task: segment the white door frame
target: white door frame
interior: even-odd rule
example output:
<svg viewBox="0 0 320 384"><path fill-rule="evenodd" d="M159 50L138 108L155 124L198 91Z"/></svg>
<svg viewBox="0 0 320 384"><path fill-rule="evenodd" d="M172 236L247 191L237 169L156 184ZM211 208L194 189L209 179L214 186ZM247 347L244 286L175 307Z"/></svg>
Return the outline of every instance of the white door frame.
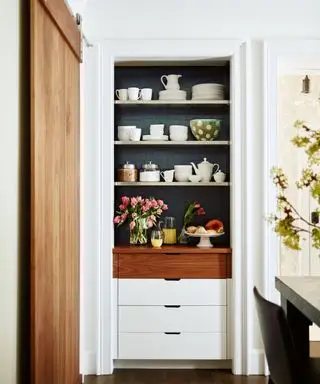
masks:
<svg viewBox="0 0 320 384"><path fill-rule="evenodd" d="M264 114L264 141L265 145L263 178L264 182L264 211L266 215L276 211L276 189L273 184L270 175L270 169L278 164L278 159L277 155L278 149L277 130L278 98L277 91L280 60L286 59L287 60L300 58L308 62L309 59L320 57L320 40L269 40L264 42L264 79L265 91ZM278 273L279 251L279 240L273 231L271 226L265 220L264 229L263 280L263 292L266 297L274 301L279 301L279 295L275 289L275 277Z"/></svg>
<svg viewBox="0 0 320 384"><path fill-rule="evenodd" d="M231 135L232 144L231 149L232 182L231 193L232 215L231 221L233 253L232 290L232 300L230 304L232 337L231 354L233 358L233 373L238 374L250 374L250 350L252 346L253 328L252 279L251 262L252 252L246 250L249 236L243 228L247 228L247 214L249 207L248 201L254 180L247 176L247 168L252 152L252 143L246 138L250 137L251 122L248 116L249 108L247 90L250 80L250 67L248 59L250 52L250 44L245 44L241 41L226 40L109 40L99 42L99 62L97 66L100 84L96 91L99 96L98 121L99 126L91 131L96 137L94 142L99 142L98 156L99 160L99 173L94 187L98 201L96 220L99 240L97 259L97 341L97 374L110 374L113 370L113 359L116 355L116 326L117 294L112 276L112 265L114 194L113 182L114 176L113 142L114 106L114 63L116 59L138 59L180 60L222 57L231 59L232 76Z"/></svg>

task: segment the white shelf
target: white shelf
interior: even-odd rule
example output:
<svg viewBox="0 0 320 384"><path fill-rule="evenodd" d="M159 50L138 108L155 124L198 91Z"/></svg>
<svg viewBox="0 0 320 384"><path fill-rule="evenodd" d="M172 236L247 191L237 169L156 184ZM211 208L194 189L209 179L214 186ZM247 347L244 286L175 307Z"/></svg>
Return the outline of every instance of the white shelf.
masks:
<svg viewBox="0 0 320 384"><path fill-rule="evenodd" d="M156 146L181 146L179 145L188 146L226 146L230 145L230 141L220 141L216 140L218 141L115 141L115 145L130 146L147 146L151 145Z"/></svg>
<svg viewBox="0 0 320 384"><path fill-rule="evenodd" d="M230 183L228 182L219 183L215 182L199 182L195 183L189 182L114 182L115 186L128 186L132 187L145 186L153 186L174 187L178 187L182 186L189 187L223 187L230 186Z"/></svg>
<svg viewBox="0 0 320 384"><path fill-rule="evenodd" d="M118 105L228 105L230 104L230 100L157 100L145 101L141 100L133 101L129 100L123 101L119 100L115 100L114 103Z"/></svg>

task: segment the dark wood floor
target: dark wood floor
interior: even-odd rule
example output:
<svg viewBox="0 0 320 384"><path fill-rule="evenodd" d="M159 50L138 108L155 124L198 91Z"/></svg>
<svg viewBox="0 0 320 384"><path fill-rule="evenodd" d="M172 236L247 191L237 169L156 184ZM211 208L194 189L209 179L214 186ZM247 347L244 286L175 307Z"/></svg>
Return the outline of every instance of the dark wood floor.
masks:
<svg viewBox="0 0 320 384"><path fill-rule="evenodd" d="M97 377L93 376L87 376L85 380L85 384L199 384L262 384L267 384L268 380L264 377L258 376L244 377L246 376L233 376L230 371L218 370L118 370L114 375L108 376L101 376Z"/></svg>

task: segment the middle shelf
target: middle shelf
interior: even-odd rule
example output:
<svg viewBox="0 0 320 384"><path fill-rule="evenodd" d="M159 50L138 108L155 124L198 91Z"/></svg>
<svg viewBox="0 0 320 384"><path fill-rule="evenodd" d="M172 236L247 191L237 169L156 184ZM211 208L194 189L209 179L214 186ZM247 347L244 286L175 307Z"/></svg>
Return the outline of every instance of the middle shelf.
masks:
<svg viewBox="0 0 320 384"><path fill-rule="evenodd" d="M224 182L220 183L216 182L199 182L195 183L191 182L179 182L173 181L175 182L115 182L114 185L117 186L131 186L129 187L148 186L175 187L183 186L192 187L224 187L232 185L228 182Z"/></svg>

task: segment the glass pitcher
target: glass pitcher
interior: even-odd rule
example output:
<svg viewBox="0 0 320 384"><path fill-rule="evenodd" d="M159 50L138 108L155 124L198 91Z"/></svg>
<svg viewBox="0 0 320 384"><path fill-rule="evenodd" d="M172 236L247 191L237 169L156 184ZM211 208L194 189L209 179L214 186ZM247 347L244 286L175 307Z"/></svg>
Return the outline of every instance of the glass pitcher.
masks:
<svg viewBox="0 0 320 384"><path fill-rule="evenodd" d="M176 221L174 217L165 217L164 220L163 232L164 234L164 244L176 244Z"/></svg>

